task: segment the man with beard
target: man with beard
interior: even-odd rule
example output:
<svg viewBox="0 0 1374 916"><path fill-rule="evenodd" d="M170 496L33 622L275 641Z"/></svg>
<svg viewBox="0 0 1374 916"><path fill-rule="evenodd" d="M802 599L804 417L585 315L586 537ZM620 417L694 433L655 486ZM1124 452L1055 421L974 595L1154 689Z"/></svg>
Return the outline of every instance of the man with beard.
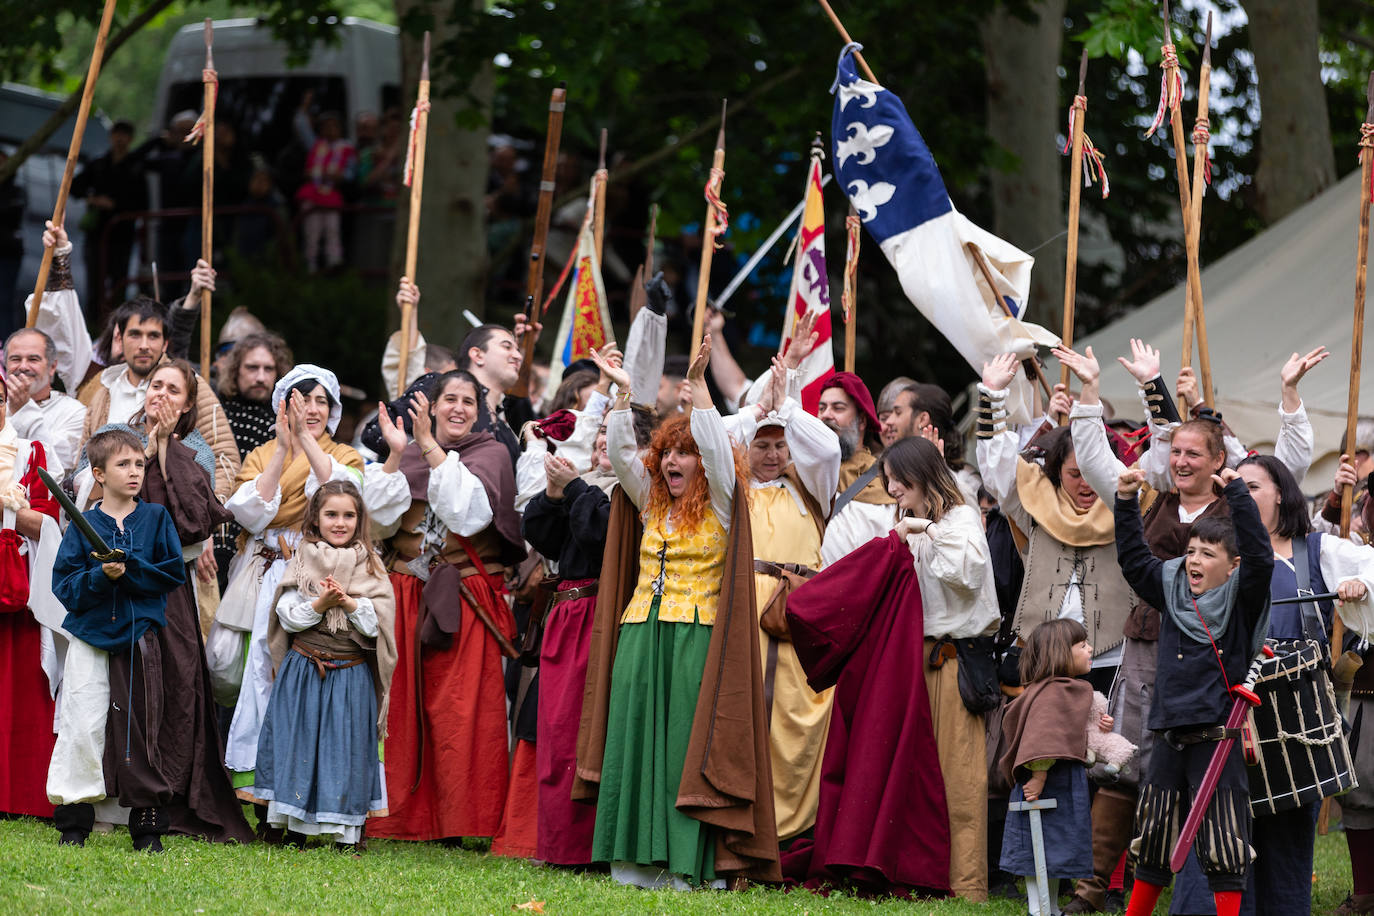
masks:
<svg viewBox="0 0 1374 916"><path fill-rule="evenodd" d="M143 408L152 372L166 356L168 312L160 303L141 295L121 307L122 320L115 325L115 334L122 348L122 362L113 364L100 373L98 383L90 393L82 435L82 445L107 424L126 424ZM241 464L240 454L222 406L209 384L200 379L197 389L197 428L211 448L215 458L215 494L224 500L231 493Z"/></svg>
<svg viewBox="0 0 1374 916"><path fill-rule="evenodd" d="M14 332L6 341L3 352L6 377L6 394L11 423L19 437L42 443L52 450L62 467L75 467L81 444L86 408L74 398L53 390L51 386L56 371L57 346L47 334L37 329L22 329Z"/></svg>
<svg viewBox="0 0 1374 916"><path fill-rule="evenodd" d="M898 516L897 502L886 492L877 456L881 449L879 426L871 395L863 381L854 373L838 372L831 377L818 402L817 416L839 436L841 457L837 495L822 545L821 553L824 564L829 565L873 538L886 536L896 523Z"/></svg>
<svg viewBox="0 0 1374 916"><path fill-rule="evenodd" d="M977 492L982 483L976 471L963 460L963 443L954 425L952 403L948 394L938 386L926 383L911 382L896 392L890 412L881 419L881 436L884 447L903 438L918 435L927 428L932 428L942 443L946 461L968 503L977 506Z"/></svg>
<svg viewBox="0 0 1374 916"><path fill-rule="evenodd" d="M276 415L271 406L271 397L277 381L291 369L294 363L292 353L281 338L272 333L249 333L240 338L229 353L219 388L225 416L241 453L249 453L275 436ZM229 563L236 549L235 541L241 528L231 521L216 531L214 553L222 590L226 587Z"/></svg>

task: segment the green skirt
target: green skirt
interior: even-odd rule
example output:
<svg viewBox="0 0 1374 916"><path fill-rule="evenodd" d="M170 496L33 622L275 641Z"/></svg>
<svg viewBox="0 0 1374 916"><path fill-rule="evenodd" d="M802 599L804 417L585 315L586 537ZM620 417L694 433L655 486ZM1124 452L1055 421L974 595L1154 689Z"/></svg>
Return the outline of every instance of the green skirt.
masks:
<svg viewBox="0 0 1374 916"><path fill-rule="evenodd" d="M593 860L605 862L621 861L664 868L695 883L714 879L714 839L708 826L678 811L675 807L713 627L696 623L667 623L658 620L659 599L655 596L646 622L621 624L612 674L606 741L593 841Z"/></svg>

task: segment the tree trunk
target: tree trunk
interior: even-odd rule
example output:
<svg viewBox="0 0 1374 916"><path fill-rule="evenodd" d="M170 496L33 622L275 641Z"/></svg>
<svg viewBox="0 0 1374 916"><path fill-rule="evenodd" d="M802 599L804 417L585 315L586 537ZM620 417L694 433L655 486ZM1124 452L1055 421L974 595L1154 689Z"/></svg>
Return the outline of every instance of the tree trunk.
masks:
<svg viewBox="0 0 1374 916"><path fill-rule="evenodd" d="M1023 249L1032 249L1062 230L1066 221L1062 196L1062 173L1068 168L1055 146L1055 127L1064 120L1066 109L1060 111L1060 59L1065 0L1043 0L1035 6L1039 21L1031 24L1016 18L999 5L980 28L986 60L988 132L991 140L1017 156L1020 167L1010 172L994 172L991 179L994 207L994 233ZM1037 250L1027 317L1056 332L1062 322L1065 244L1061 241Z"/></svg>
<svg viewBox="0 0 1374 916"><path fill-rule="evenodd" d="M457 30L440 7L433 18L431 67L432 83L416 273L422 299L418 312L420 330L430 341L456 348L471 326L461 315L468 308L481 317L484 308L488 261L486 238L485 188L489 167L487 147L494 82L490 64L485 65L467 89L467 99L447 91L438 48L455 37ZM422 54L422 41L402 33L402 99L413 106ZM403 270L409 207L409 189L404 189L398 204L392 255L393 273L398 278ZM427 0L394 0L398 20L404 22L409 11L432 9ZM483 116L482 127L461 129L457 124L458 113L469 110L475 103ZM393 307L390 327L399 327L399 314Z"/></svg>
<svg viewBox="0 0 1374 916"><path fill-rule="evenodd" d="M1254 180L1259 214L1271 224L1311 199L1335 181L1336 171L1325 93L1320 74L1318 0L1245 0L1243 5L1249 20L1249 33L1257 73L1261 110L1261 127L1259 135L1259 160Z"/></svg>

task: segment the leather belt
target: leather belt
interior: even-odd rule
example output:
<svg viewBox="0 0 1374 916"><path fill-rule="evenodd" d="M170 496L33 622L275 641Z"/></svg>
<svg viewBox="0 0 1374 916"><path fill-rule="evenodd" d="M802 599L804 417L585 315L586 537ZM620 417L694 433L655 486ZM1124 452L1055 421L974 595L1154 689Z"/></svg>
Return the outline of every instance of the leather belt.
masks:
<svg viewBox="0 0 1374 916"><path fill-rule="evenodd" d="M551 600L551 604L597 595L600 583L593 583L591 584L574 588L554 591Z"/></svg>
<svg viewBox="0 0 1374 916"><path fill-rule="evenodd" d="M795 575L807 579L814 577L818 571L804 565L791 563L779 564L757 559L753 560L754 573L781 578L784 573Z"/></svg>
<svg viewBox="0 0 1374 916"><path fill-rule="evenodd" d="M305 657L315 665L321 680L325 679L328 671L352 667L363 664L365 660L361 654L353 655L340 655L317 649L294 642L292 646L293 650Z"/></svg>
<svg viewBox="0 0 1374 916"><path fill-rule="evenodd" d="M1185 746L1209 742L1216 742L1224 739L1241 737L1241 728L1227 728L1223 726L1183 731L1172 729L1165 732L1165 740L1176 750L1180 750Z"/></svg>

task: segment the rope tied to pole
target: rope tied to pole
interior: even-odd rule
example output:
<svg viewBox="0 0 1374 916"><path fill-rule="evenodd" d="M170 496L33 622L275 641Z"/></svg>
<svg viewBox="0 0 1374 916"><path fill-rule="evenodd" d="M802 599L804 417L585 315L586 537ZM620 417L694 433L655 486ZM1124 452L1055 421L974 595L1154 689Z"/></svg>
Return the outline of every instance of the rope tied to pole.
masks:
<svg viewBox="0 0 1374 916"><path fill-rule="evenodd" d="M852 307L854 303L860 239L861 219L857 214L849 214L845 220L847 235L846 258L841 301L844 321L847 325L851 321Z"/></svg>
<svg viewBox="0 0 1374 916"><path fill-rule="evenodd" d="M1360 130L1361 135L1358 146L1362 148L1367 148L1374 149L1374 123L1362 123ZM1368 190L1370 199L1374 201L1374 173L1372 173ZM1361 155L1357 152L1357 163Z"/></svg>
<svg viewBox="0 0 1374 916"><path fill-rule="evenodd" d="M430 111L431 107L429 100L418 100L411 113L409 139L407 149L407 156L404 167L404 185L408 187L412 186L417 148L420 113Z"/></svg>
<svg viewBox="0 0 1374 916"><path fill-rule="evenodd" d="M1101 151L1095 146L1084 130L1083 136L1083 155L1082 164L1084 187L1091 187L1094 183L1094 172L1101 185L1101 197L1106 200L1109 196L1110 186ZM1069 109L1068 120L1068 130L1061 154L1068 155L1071 151L1073 131L1078 111L1086 113L1087 101L1086 96L1078 95Z"/></svg>
<svg viewBox="0 0 1374 916"><path fill-rule="evenodd" d="M203 138L208 124L213 122L215 108L217 101L218 80L216 71L212 69L202 69L202 82L209 87L209 102L183 140L184 143L198 144Z"/></svg>
<svg viewBox="0 0 1374 916"><path fill-rule="evenodd" d="M710 240L714 248L718 249L723 247L723 243L719 241L719 237L724 234L728 226L729 218L727 207L720 197L720 191L724 177L723 169L712 167L704 191L704 197L714 214L714 224L709 227Z"/></svg>
<svg viewBox="0 0 1374 916"><path fill-rule="evenodd" d="M1161 65L1162 70L1160 103L1151 125L1145 136L1147 138L1153 135L1164 122L1166 115L1177 109L1183 93L1183 83L1175 48L1172 43L1164 43L1161 49L1162 56Z"/></svg>
<svg viewBox="0 0 1374 916"><path fill-rule="evenodd" d="M1204 169L1203 173L1204 181L1209 187L1212 182L1212 174L1213 168L1209 145L1210 139L1209 122L1208 118L1197 118L1191 137L1196 147L1202 148L1204 157Z"/></svg>

